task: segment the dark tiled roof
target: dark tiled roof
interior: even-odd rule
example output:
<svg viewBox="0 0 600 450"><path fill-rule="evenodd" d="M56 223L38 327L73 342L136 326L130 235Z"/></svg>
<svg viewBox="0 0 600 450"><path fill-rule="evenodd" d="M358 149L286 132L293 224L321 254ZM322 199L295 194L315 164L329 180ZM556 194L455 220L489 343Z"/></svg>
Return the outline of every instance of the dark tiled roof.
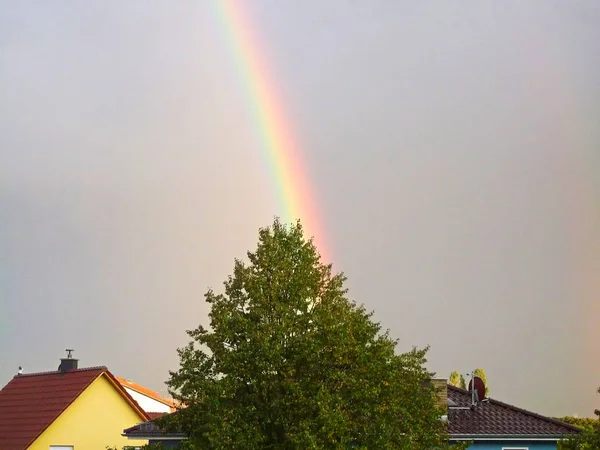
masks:
<svg viewBox="0 0 600 450"><path fill-rule="evenodd" d="M107 376L139 413L141 417L149 418L138 405L120 385L106 367L93 367L71 370L63 374L57 371L31 374L17 375L0 391L0 450L24 450L73 403L82 392L95 380L103 374Z"/></svg>
<svg viewBox="0 0 600 450"><path fill-rule="evenodd" d="M130 438L142 438L140 439L156 437L155 438L175 437L186 438L185 433L179 432L166 432L159 427L156 423L155 424L154 419L147 422L141 423L132 427L125 429L123 433L126 436Z"/></svg>
<svg viewBox="0 0 600 450"><path fill-rule="evenodd" d="M450 408L448 412L448 431L452 437L463 436L481 437L486 436L526 436L531 437L540 436L554 436L558 437L578 433L579 429L573 426L493 399L479 404L474 411L467 409L459 410ZM471 394L467 391L448 384L448 398L459 407L469 407L471 403Z"/></svg>

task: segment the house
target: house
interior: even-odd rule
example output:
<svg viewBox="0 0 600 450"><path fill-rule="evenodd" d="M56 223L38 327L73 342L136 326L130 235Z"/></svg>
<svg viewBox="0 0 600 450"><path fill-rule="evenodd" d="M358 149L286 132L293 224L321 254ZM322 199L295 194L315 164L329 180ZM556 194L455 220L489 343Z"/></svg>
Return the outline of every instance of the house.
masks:
<svg viewBox="0 0 600 450"><path fill-rule="evenodd" d="M438 403L448 405L447 414L441 418L448 424L448 432L453 443L464 441L472 442L470 450L556 450L558 441L581 432L577 427L492 399L486 399L473 408L471 392L447 384L446 379L433 379L432 383L438 391ZM162 442L165 448L172 448L187 437L182 433L165 432L153 420L133 426L124 430L123 435L132 440L146 440L151 443Z"/></svg>
<svg viewBox="0 0 600 450"><path fill-rule="evenodd" d="M126 379L116 376L116 379L129 394L146 412L152 416L159 416L165 414L170 413L175 411L175 403L171 400L162 397L157 393L128 379Z"/></svg>
<svg viewBox="0 0 600 450"><path fill-rule="evenodd" d="M164 449L175 448L179 443L187 438L186 434L181 432L167 432L161 429L154 420L151 420L146 422L138 424L132 427L123 430L123 436L133 441L145 440L150 444L162 444Z"/></svg>
<svg viewBox="0 0 600 450"><path fill-rule="evenodd" d="M470 449L477 450L556 450L558 441L576 434L580 431L577 427L492 399L486 399L471 409L472 399L471 392L447 384L448 422L448 430L452 442L467 441L474 442Z"/></svg>
<svg viewBox="0 0 600 450"><path fill-rule="evenodd" d="M133 442L122 435L122 430L143 421L148 421L150 417L121 385L106 367L78 368L78 359L72 359L70 355L62 360L57 371L16 375L0 392L0 450L71 450L104 449L108 446L142 445L145 441Z"/></svg>

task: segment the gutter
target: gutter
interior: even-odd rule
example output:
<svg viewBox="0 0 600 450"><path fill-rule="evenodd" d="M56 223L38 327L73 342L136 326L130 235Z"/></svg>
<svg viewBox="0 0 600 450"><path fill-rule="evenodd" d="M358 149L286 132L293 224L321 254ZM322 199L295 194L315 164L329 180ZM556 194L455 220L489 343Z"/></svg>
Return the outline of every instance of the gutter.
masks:
<svg viewBox="0 0 600 450"><path fill-rule="evenodd" d="M490 434L486 435L450 434L450 441L548 441L557 442L571 436L570 434L564 435L510 435Z"/></svg>
<svg viewBox="0 0 600 450"><path fill-rule="evenodd" d="M131 435L126 434L122 434L122 436L130 440L151 440L172 441L177 441L188 440L187 436L183 435L166 435L152 434L151 433L147 434Z"/></svg>

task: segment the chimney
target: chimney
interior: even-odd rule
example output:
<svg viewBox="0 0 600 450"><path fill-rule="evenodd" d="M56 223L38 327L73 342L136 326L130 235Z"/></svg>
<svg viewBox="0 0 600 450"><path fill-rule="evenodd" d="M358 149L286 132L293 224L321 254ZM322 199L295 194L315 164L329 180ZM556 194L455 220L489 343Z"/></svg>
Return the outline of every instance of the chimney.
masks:
<svg viewBox="0 0 600 450"><path fill-rule="evenodd" d="M437 406L442 408L447 409L448 402L447 387L447 379L443 378L435 378L431 380L436 393L437 402Z"/></svg>
<svg viewBox="0 0 600 450"><path fill-rule="evenodd" d="M71 370L76 370L78 367L78 359L75 359L71 357L73 355L71 355L74 350L72 349L66 349L67 353L67 358L61 358L61 363L59 366L58 371L61 373L65 373Z"/></svg>

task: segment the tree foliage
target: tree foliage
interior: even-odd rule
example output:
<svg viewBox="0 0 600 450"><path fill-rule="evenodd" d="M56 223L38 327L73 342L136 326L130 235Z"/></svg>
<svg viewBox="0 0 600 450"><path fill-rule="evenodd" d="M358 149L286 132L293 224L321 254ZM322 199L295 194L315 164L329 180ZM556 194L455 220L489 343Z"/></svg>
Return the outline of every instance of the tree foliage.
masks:
<svg viewBox="0 0 600 450"><path fill-rule="evenodd" d="M450 375L448 381L450 385L464 389L466 389L466 382L464 376L457 371L453 371Z"/></svg>
<svg viewBox="0 0 600 450"><path fill-rule="evenodd" d="M592 423L585 427L581 433L570 439L561 442L559 448L562 450L595 450L600 449L600 409L596 409L594 412L598 419L592 419ZM597 392L600 393L600 387Z"/></svg>
<svg viewBox="0 0 600 450"><path fill-rule="evenodd" d="M372 314L346 297L344 274L332 274L332 265L323 265L312 241L305 239L300 222L287 228L276 219L272 226L260 229L257 249L247 254L249 262L235 261L233 273L224 283L224 293L218 294L210 290L204 296L210 307L210 328L200 326L187 332L192 341L178 350L180 365L179 370L170 372L169 389L174 398L187 406L164 420L167 427L183 430L200 449L297 449L352 448L426 449L443 447L447 440L444 423L439 420L444 411L437 406L434 389L429 381L432 375L424 367L427 349L413 349L407 353L395 354L396 343L372 318Z"/></svg>
<svg viewBox="0 0 600 450"><path fill-rule="evenodd" d="M598 420L593 418L587 417L582 417L566 416L564 417L557 417L554 419L568 424L573 425L583 430L591 431L596 424L597 424Z"/></svg>

